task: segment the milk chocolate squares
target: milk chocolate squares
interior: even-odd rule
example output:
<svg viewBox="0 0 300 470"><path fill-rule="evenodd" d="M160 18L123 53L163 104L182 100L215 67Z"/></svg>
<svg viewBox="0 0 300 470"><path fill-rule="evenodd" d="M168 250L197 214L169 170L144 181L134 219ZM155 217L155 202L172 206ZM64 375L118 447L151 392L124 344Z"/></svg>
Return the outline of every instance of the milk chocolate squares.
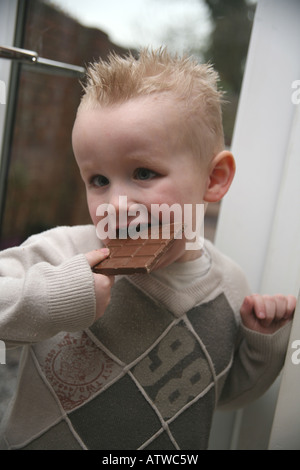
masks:
<svg viewBox="0 0 300 470"><path fill-rule="evenodd" d="M147 228L147 233L141 232L139 237L136 239L129 238L123 239L118 238L109 240L107 246L110 250L110 256L99 263L92 268L93 272L108 275L112 275L142 273L150 273L164 255L173 245L176 239L181 237L183 229L182 225L171 224L168 228L160 226L151 229Z"/></svg>

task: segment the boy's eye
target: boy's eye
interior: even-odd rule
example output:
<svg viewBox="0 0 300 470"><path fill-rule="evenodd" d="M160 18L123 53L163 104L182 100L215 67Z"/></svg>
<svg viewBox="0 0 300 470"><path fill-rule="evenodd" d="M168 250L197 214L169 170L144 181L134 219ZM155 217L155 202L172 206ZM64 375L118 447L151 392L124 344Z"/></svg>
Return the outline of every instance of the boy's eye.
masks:
<svg viewBox="0 0 300 470"><path fill-rule="evenodd" d="M134 178L140 180L147 180L152 178L157 175L156 174L155 172L146 168L137 168L134 173Z"/></svg>
<svg viewBox="0 0 300 470"><path fill-rule="evenodd" d="M109 180L104 176L102 175L95 175L97 176L93 176L90 181L91 185L98 187L102 187L107 185L109 184Z"/></svg>

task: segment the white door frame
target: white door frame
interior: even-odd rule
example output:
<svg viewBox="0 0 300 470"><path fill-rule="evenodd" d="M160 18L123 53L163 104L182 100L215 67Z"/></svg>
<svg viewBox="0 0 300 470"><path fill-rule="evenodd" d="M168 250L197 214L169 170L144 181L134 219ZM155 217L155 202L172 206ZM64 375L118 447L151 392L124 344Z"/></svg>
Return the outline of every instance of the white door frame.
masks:
<svg viewBox="0 0 300 470"><path fill-rule="evenodd" d="M233 138L232 151L236 158L237 172L233 185L221 205L216 237L216 246L236 261L244 269L253 292L273 294L278 293L298 295L300 284L300 220L299 213L300 191L300 105L292 101L295 81L300 79L300 27L300 2L296 0L258 0ZM267 449L277 400L280 378L263 397L236 414L230 448ZM300 423L300 397L291 391L289 398L290 402L285 405L293 408ZM226 415L217 414L216 423ZM295 365L289 373L298 373ZM219 432L216 424L213 432ZM213 434L211 442L216 440Z"/></svg>
<svg viewBox="0 0 300 470"><path fill-rule="evenodd" d="M279 392L268 449L271 450L300 450L300 408L299 404L300 398L300 311L300 295L299 295L296 312L291 333L290 340L281 382Z"/></svg>

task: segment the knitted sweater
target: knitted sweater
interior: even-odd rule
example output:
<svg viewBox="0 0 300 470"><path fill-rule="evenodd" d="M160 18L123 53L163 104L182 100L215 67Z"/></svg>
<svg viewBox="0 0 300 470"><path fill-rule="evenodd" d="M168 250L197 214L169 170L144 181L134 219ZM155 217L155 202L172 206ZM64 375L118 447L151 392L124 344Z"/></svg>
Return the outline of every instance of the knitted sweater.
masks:
<svg viewBox="0 0 300 470"><path fill-rule="evenodd" d="M263 335L244 328L240 323L239 308L249 290L243 274L233 262L223 255L209 242L204 243L212 261L210 268L201 280L181 289L174 289L153 275L136 275L118 278L114 284L110 303L103 317L95 322L95 297L92 273L83 253L99 248L100 243L92 226L57 228L32 237L21 246L4 251L0 255L0 339L5 342L7 347L24 346L21 360L17 392L5 419L0 439L0 449L152 449L207 449L213 411L217 405L225 407L240 407L262 394L276 378L283 364L289 335L289 326L272 335Z"/></svg>

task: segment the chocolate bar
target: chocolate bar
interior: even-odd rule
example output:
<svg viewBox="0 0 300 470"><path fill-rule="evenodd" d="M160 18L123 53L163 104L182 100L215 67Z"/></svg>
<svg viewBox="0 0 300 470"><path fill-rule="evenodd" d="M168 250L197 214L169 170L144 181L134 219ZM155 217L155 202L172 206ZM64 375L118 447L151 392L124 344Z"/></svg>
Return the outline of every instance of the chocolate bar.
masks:
<svg viewBox="0 0 300 470"><path fill-rule="evenodd" d="M109 275L144 273L150 273L160 260L164 254L168 251L175 242L176 238L180 238L184 226L176 224L172 224L169 226L159 226L146 229L147 233L141 232L137 239L130 238L122 239L118 238L109 240L107 246L110 250L110 256L91 268L94 273Z"/></svg>

